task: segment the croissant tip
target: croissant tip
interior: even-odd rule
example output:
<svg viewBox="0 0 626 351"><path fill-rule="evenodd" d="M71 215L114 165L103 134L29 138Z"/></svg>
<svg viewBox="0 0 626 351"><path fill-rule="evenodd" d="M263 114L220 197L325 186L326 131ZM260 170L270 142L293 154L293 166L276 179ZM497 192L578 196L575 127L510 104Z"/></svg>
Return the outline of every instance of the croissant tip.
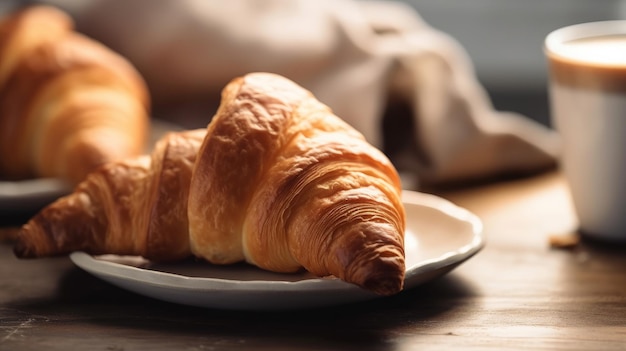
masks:
<svg viewBox="0 0 626 351"><path fill-rule="evenodd" d="M378 258L359 264L359 269L354 272L354 276L347 278L363 288L373 292L378 295L385 296L394 295L402 291L404 287L405 269L405 265L404 260L400 257L378 257Z"/></svg>
<svg viewBox="0 0 626 351"><path fill-rule="evenodd" d="M37 258L54 255L57 251L56 244L50 235L46 234L46 229L42 225L42 221L39 214L37 215L19 229L14 242L13 249L14 255L19 258Z"/></svg>
<svg viewBox="0 0 626 351"><path fill-rule="evenodd" d="M36 256L33 249L27 245L23 238L23 229L19 231L18 235L13 247L13 252L16 257L21 258L32 258Z"/></svg>
<svg viewBox="0 0 626 351"><path fill-rule="evenodd" d="M403 290L404 281L402 277L397 277L375 277L363 283L364 288L371 291L376 294L382 296L389 296L397 294Z"/></svg>

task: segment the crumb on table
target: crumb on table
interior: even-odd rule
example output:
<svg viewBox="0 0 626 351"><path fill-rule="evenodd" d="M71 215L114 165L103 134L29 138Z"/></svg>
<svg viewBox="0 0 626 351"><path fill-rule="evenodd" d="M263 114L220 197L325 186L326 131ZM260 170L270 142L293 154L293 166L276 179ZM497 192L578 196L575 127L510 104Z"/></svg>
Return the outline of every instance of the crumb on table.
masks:
<svg viewBox="0 0 626 351"><path fill-rule="evenodd" d="M549 235L549 244L551 248L562 249L575 248L580 242L580 235L577 233L557 233Z"/></svg>

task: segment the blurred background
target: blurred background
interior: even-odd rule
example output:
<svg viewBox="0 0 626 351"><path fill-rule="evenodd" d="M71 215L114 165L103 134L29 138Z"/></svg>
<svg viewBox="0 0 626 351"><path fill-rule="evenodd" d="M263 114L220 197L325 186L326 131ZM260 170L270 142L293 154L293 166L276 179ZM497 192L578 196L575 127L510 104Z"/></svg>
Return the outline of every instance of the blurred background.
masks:
<svg viewBox="0 0 626 351"><path fill-rule="evenodd" d="M562 26L583 22L613 19L622 19L626 17L626 0L422 0L380 0L403 2L416 9L425 21L434 27L451 35L465 48L475 67L479 80L487 90L495 107L499 110L519 112L546 125L550 125L547 99L546 78L546 63L542 52L543 38L551 31ZM6 12L20 4L36 3L36 0L0 0L0 13Z"/></svg>
<svg viewBox="0 0 626 351"><path fill-rule="evenodd" d="M550 125L548 108L546 78L547 68L542 49L544 37L553 30L563 26L583 22L626 18L626 1L620 0L428 0L400 0L413 6L427 23L455 37L467 51L475 66L478 77L489 93L497 109L519 112L546 125Z"/></svg>

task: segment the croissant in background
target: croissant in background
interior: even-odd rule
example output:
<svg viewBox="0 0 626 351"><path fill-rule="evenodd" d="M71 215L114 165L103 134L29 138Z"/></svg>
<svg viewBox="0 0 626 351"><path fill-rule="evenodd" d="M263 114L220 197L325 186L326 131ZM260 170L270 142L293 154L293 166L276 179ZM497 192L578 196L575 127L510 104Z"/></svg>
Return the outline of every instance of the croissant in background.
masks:
<svg viewBox="0 0 626 351"><path fill-rule="evenodd" d="M303 268L319 276L333 276L383 295L393 294L402 290L405 270L404 251L405 212L400 198L401 186L396 170L383 153L366 142L363 136L335 115L307 91L283 77L266 73L255 73L233 80L223 91L221 105L206 130L172 134L158 143L151 157L112 163L92 174L70 195L46 207L21 229L15 248L17 257L40 257L81 250L94 254L106 253L140 255L155 261L180 259L191 255L215 264L228 264L244 260L261 268L278 272L295 272Z"/></svg>
<svg viewBox="0 0 626 351"><path fill-rule="evenodd" d="M149 118L149 95L143 78L128 61L101 44L75 32L71 18L56 8L44 6L29 6L12 14L0 22L0 178L19 179L38 177L55 177L78 183L92 170L105 162L142 154L147 141Z"/></svg>

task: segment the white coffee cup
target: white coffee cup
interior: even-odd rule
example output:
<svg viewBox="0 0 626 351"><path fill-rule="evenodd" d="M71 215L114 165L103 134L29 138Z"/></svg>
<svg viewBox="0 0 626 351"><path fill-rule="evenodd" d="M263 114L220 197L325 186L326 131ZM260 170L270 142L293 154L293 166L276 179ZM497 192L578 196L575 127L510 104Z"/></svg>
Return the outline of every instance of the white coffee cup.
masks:
<svg viewBox="0 0 626 351"><path fill-rule="evenodd" d="M618 241L626 241L626 20L585 23L566 27L553 31L546 37L544 50L549 66L549 90L552 122L562 139L561 167L568 182L581 233L590 237Z"/></svg>

